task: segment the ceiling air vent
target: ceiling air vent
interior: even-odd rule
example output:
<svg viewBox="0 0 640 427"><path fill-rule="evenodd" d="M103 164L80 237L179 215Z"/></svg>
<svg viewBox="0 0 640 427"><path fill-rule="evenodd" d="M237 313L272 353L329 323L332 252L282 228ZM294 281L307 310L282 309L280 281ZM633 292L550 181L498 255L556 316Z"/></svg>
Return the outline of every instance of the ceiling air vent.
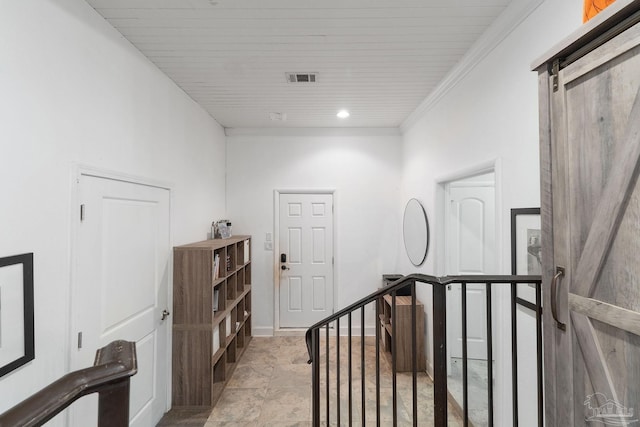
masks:
<svg viewBox="0 0 640 427"><path fill-rule="evenodd" d="M316 83L318 79L318 73L293 73L287 72L286 74L287 82L292 83Z"/></svg>

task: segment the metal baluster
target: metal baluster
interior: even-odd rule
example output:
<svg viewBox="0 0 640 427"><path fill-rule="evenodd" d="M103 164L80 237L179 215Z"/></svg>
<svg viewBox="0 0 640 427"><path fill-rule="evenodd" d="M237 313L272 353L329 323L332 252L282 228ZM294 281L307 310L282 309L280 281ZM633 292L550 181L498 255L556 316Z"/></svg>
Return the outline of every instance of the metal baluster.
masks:
<svg viewBox="0 0 640 427"><path fill-rule="evenodd" d="M312 379L313 389L312 393L313 417L313 427L320 427L320 332L319 328L312 331Z"/></svg>
<svg viewBox="0 0 640 427"><path fill-rule="evenodd" d="M416 337L417 333L417 327L416 323L417 321L416 306L417 302L416 297L416 285L415 281L412 281L411 286L411 312L412 338L411 342L412 348L412 412L413 426L418 427L417 404L417 339Z"/></svg>
<svg viewBox="0 0 640 427"><path fill-rule="evenodd" d="M392 340L391 338L392 346L392 398L393 420L393 426L396 427L397 425L397 419L398 415L397 410L397 379L396 375L397 371L397 332L396 323L397 325L396 316L396 292L394 289L392 293L391 320L392 318Z"/></svg>
<svg viewBox="0 0 640 427"><path fill-rule="evenodd" d="M362 426L366 425L366 411L365 388L365 344L364 346L365 330L364 326L365 324L365 308L364 305L361 309L361 388L362 410L362 415L361 413L362 420Z"/></svg>
<svg viewBox="0 0 640 427"><path fill-rule="evenodd" d="M512 397L513 419L513 426L518 427L518 402L517 373L517 334L516 311L516 282L511 282L511 311L512 353Z"/></svg>
<svg viewBox="0 0 640 427"><path fill-rule="evenodd" d="M487 338L487 365L488 387L488 423L489 427L493 427L493 367L492 360L493 362L492 339L492 290L491 283L485 283L486 287L486 316Z"/></svg>
<svg viewBox="0 0 640 427"><path fill-rule="evenodd" d="M329 346L330 342L329 333L329 323L326 323L326 338L325 342L326 352L326 422L328 426L330 422L330 365L330 353Z"/></svg>
<svg viewBox="0 0 640 427"><path fill-rule="evenodd" d="M380 351L381 329L385 327L382 322L380 310L382 302L376 301L376 366L376 426L380 427ZM363 385L364 388L364 382Z"/></svg>
<svg viewBox="0 0 640 427"><path fill-rule="evenodd" d="M467 336L467 305L466 282L461 282L461 289L462 311L462 371L463 393L463 416L464 414L463 423L464 427L467 427L469 423L468 396L468 364L467 366L468 359Z"/></svg>
<svg viewBox="0 0 640 427"><path fill-rule="evenodd" d="M432 292L433 304L432 308L433 318L434 358L434 426L439 427L446 427L448 415L447 410L447 361L446 328L446 286L439 284L432 284Z"/></svg>
<svg viewBox="0 0 640 427"><path fill-rule="evenodd" d="M349 426L353 425L352 424L352 314L351 311L348 315L348 388L349 386L348 395L348 412Z"/></svg>
<svg viewBox="0 0 640 427"><path fill-rule="evenodd" d="M336 320L336 384L337 382L336 395L337 399L336 402L337 424L340 427L340 412L341 408L340 391L340 320L338 317Z"/></svg>
<svg viewBox="0 0 640 427"><path fill-rule="evenodd" d="M541 295L541 282L539 281L535 283L536 289L536 318L537 352L537 377L538 399L538 426L543 427L544 423L543 387L543 357L542 353L543 349L542 332L542 318Z"/></svg>

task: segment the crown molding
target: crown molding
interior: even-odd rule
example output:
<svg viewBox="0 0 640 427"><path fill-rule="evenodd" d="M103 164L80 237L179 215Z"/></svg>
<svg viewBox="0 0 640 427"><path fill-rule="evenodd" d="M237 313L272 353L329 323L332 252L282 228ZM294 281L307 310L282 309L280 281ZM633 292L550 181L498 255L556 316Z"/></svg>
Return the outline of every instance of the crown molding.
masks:
<svg viewBox="0 0 640 427"><path fill-rule="evenodd" d="M542 4L545 0L513 0L510 4L496 19L440 83L404 121L399 127L403 134L408 130L428 111L432 108L471 71L536 9Z"/></svg>

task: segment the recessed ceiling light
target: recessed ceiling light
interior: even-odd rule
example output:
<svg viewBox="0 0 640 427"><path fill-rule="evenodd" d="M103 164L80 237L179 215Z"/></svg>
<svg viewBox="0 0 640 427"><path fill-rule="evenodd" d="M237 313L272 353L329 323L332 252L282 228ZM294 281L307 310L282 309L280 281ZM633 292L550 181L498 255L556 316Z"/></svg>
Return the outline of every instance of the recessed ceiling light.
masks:
<svg viewBox="0 0 640 427"><path fill-rule="evenodd" d="M347 118L351 115L350 114L347 110L341 110L337 113L337 117L343 119Z"/></svg>

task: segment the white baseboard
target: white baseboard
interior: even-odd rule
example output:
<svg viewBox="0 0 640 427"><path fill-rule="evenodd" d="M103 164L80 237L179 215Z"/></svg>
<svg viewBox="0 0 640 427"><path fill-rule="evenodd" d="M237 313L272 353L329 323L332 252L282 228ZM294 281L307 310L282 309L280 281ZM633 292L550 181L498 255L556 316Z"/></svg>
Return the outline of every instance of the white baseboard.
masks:
<svg viewBox="0 0 640 427"><path fill-rule="evenodd" d="M252 330L252 335L255 336L269 337L274 336L274 328L272 327L253 327Z"/></svg>
<svg viewBox="0 0 640 427"><path fill-rule="evenodd" d="M295 328L291 328L289 329L284 329L274 330L273 335L276 336L304 336L306 332L306 329Z"/></svg>

